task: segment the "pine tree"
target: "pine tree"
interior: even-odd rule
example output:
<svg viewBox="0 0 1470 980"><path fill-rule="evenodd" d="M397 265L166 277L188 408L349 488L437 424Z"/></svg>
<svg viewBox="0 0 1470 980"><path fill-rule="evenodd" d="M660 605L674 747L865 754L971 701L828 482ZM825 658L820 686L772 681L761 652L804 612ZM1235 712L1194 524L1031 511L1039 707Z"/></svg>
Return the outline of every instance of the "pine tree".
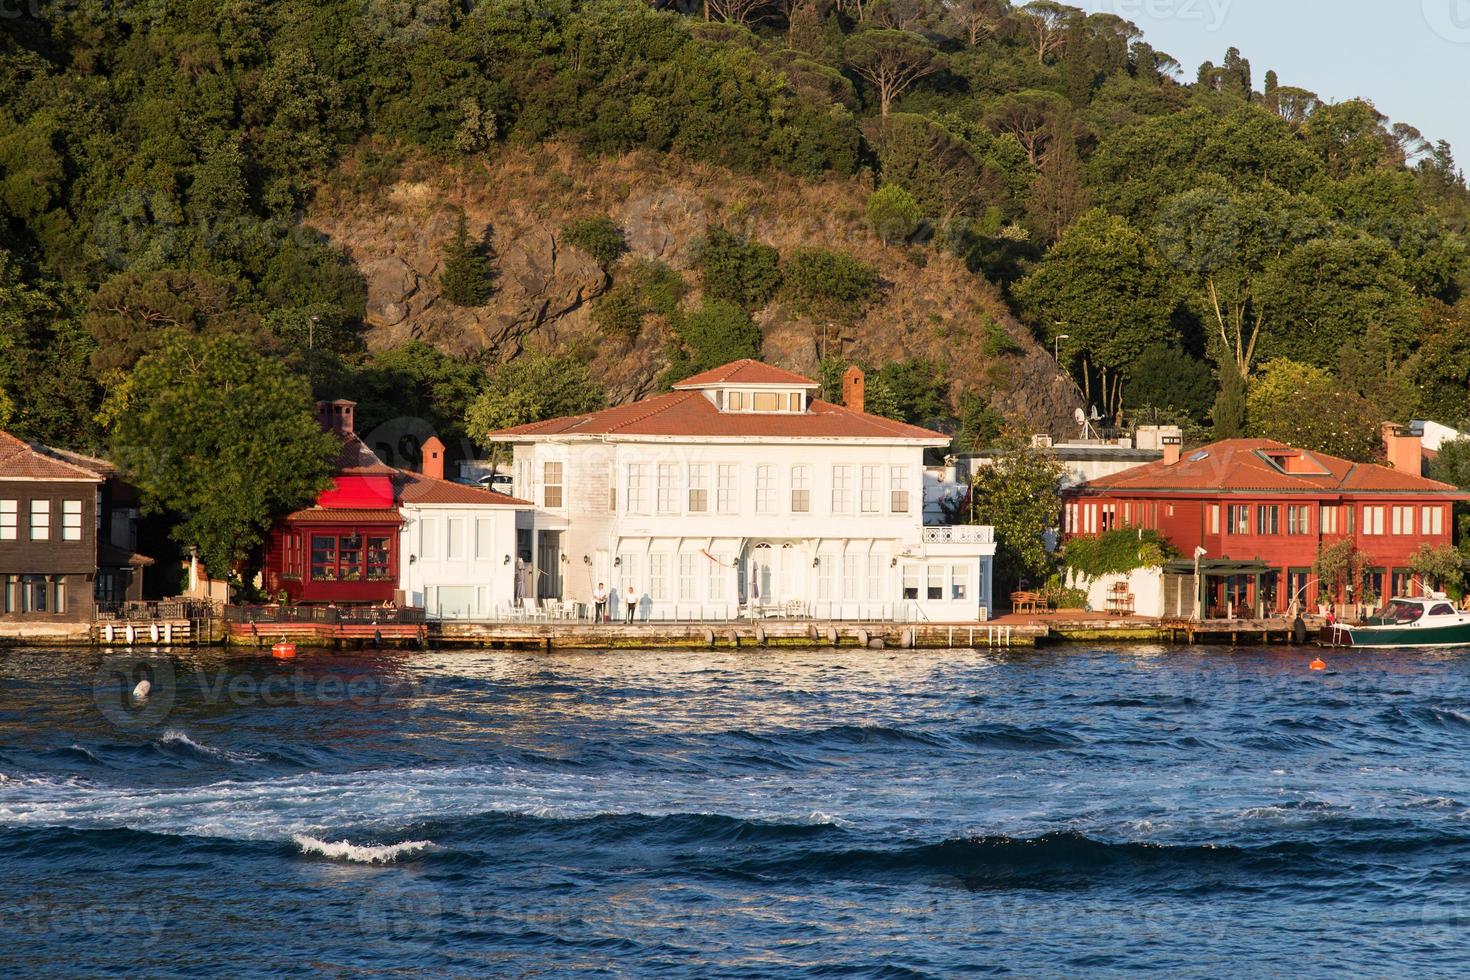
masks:
<svg viewBox="0 0 1470 980"><path fill-rule="evenodd" d="M1235 364L1228 361L1220 367L1220 389L1217 395L1212 415L1214 435L1216 439L1240 438L1245 434L1246 398L1246 381Z"/></svg>
<svg viewBox="0 0 1470 980"><path fill-rule="evenodd" d="M493 263L483 240L475 240L469 235L466 217L462 210L458 215L454 236L445 247L443 268L440 278L441 293L449 302L462 307L483 306L493 292L492 279Z"/></svg>

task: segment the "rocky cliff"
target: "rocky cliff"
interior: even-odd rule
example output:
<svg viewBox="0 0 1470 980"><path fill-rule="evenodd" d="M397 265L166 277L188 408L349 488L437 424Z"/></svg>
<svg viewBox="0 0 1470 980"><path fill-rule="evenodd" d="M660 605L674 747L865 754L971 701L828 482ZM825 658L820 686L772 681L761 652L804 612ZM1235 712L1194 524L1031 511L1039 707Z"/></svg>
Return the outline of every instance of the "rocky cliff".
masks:
<svg viewBox="0 0 1470 980"><path fill-rule="evenodd" d="M783 250L816 244L850 252L881 270L882 297L858 322L834 327L808 322L775 303L755 315L763 330L765 360L813 375L822 356L841 356L876 363L916 356L941 364L955 396L977 389L1008 419L1029 431L1069 432L1078 393L1025 328L1013 320L999 294L952 256L928 247L886 247L868 230L862 210L869 188L857 179L812 184L777 175L755 178L651 154L593 161L560 147L505 151L492 160L458 171L421 162L405 166L395 182L371 194L324 187L308 219L346 250L368 281L368 346L376 350L419 338L451 353L508 359L526 348L576 348L588 353L616 401L649 393L664 366L665 326L651 320L635 339L605 336L591 323L591 302L611 285L609 275L589 256L559 240L567 219L605 212L624 230L630 255L659 260L684 273L696 303L699 285L691 264L694 245L712 221ZM485 307L465 310L441 300L437 286L444 244L454 227L454 208L464 208L474 232L486 232L497 259L496 293Z"/></svg>

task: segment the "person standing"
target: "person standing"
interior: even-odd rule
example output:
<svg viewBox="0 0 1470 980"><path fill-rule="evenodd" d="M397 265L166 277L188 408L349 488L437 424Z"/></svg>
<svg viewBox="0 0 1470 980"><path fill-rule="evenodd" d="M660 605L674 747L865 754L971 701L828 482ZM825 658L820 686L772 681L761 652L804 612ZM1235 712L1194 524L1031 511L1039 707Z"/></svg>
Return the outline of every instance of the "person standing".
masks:
<svg viewBox="0 0 1470 980"><path fill-rule="evenodd" d="M630 625L634 622L638 601L637 593L632 585L628 585L624 591L624 602L626 613L626 623Z"/></svg>
<svg viewBox="0 0 1470 980"><path fill-rule="evenodd" d="M593 595L595 607L594 622L600 624L605 622L606 610L609 597L609 592L604 583L599 582L594 590Z"/></svg>

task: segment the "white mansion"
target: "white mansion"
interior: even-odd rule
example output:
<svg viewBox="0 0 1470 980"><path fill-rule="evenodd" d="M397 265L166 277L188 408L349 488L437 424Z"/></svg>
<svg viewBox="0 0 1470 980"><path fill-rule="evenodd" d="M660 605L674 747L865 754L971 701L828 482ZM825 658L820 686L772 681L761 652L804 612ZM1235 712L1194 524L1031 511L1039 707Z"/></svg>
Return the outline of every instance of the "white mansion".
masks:
<svg viewBox="0 0 1470 980"><path fill-rule="evenodd" d="M853 368L844 380L844 407L813 398L820 385L809 379L747 359L692 376L665 394L586 415L549 420L491 433L489 439L514 445L514 494L535 505L518 513L518 552L534 582L527 594L589 602L598 582L620 597L630 585L637 597L637 619L719 619L776 614L838 619L969 621L986 618L991 607L992 527L923 525L924 449L947 447L948 436L862 412L863 375ZM626 611L615 601L611 612L622 617Z"/></svg>

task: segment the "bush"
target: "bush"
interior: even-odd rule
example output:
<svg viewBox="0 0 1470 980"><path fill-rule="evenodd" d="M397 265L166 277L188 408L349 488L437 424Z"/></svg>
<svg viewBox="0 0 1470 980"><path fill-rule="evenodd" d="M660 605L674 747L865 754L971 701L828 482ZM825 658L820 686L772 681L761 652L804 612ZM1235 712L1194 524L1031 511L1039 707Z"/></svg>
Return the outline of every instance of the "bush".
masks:
<svg viewBox="0 0 1470 980"><path fill-rule="evenodd" d="M606 214L572 220L562 227L562 237L569 244L585 252L605 268L611 265L622 254L626 247L622 230Z"/></svg>
<svg viewBox="0 0 1470 980"><path fill-rule="evenodd" d="M1076 537L1067 542L1063 551L1062 562L1064 566L1090 580L1096 580L1105 576L1127 574L1137 569L1160 566L1178 553L1158 531L1124 526L1106 532L1096 537Z"/></svg>
<svg viewBox="0 0 1470 980"><path fill-rule="evenodd" d="M592 309L593 323L605 333L621 335L631 340L637 337L645 317L651 315L672 315L686 291L685 282L678 272L659 262L640 258L633 261L604 296L595 302Z"/></svg>
<svg viewBox="0 0 1470 980"><path fill-rule="evenodd" d="M735 304L747 310L757 309L765 305L782 282L778 254L774 248L749 241L743 237L719 226L711 226L698 245L695 258L700 270L706 298Z"/></svg>
<svg viewBox="0 0 1470 980"><path fill-rule="evenodd" d="M796 249L783 263L782 272L785 294L798 313L818 319L854 318L860 315L879 293L880 281L876 268L845 253L818 247Z"/></svg>
<svg viewBox="0 0 1470 980"><path fill-rule="evenodd" d="M759 357L762 335L746 311L731 303L716 300L707 302L696 312L677 311L670 322L678 342L670 347L670 366L665 375L665 383L672 383L699 372L739 359Z"/></svg>
<svg viewBox="0 0 1470 980"><path fill-rule="evenodd" d="M915 198L907 191L896 185L887 185L874 192L867 201L866 212L870 225L885 245L906 241L917 232L923 222L923 213Z"/></svg>

